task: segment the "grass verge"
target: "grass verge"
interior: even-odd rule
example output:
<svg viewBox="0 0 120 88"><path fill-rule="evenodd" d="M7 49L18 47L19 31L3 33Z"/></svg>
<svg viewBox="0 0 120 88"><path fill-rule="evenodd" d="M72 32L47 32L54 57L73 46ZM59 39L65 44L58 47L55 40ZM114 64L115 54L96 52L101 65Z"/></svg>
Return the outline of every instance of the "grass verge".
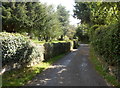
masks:
<svg viewBox="0 0 120 88"><path fill-rule="evenodd" d="M37 74L42 72L42 71L46 69L56 61L64 56L65 56L65 54L61 54L61 55L55 57L51 59L46 62L41 62L41 63L36 65L32 67L28 67L15 70L12 70L8 72L5 72L2 77L2 81L3 85L2 84L3 87L8 86L22 86L28 82L29 80L33 80L31 79L37 75Z"/></svg>
<svg viewBox="0 0 120 88"><path fill-rule="evenodd" d="M42 45L46 42L44 41L40 41L31 39L32 42Z"/></svg>
<svg viewBox="0 0 120 88"><path fill-rule="evenodd" d="M117 80L115 76L110 74L109 72L105 70L105 65L101 60L100 62L97 56L96 56L94 51L91 46L90 51L90 60L93 64L97 72L107 81L110 85L117 86L117 88L120 88L120 84Z"/></svg>
<svg viewBox="0 0 120 88"><path fill-rule="evenodd" d="M49 42L41 41L31 39L32 42L42 45L45 43L61 43L66 42L70 42L72 40L67 40L61 41L57 40L53 40Z"/></svg>

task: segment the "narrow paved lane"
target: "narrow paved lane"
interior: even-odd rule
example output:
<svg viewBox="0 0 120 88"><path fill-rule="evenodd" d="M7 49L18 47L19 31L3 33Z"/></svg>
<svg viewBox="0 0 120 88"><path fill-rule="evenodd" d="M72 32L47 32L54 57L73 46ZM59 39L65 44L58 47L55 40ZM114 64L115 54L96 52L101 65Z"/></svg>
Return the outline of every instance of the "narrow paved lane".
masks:
<svg viewBox="0 0 120 88"><path fill-rule="evenodd" d="M28 86L107 86L107 85L103 78L96 72L94 68L90 62L88 58L89 58L89 49L88 45L81 45L78 50L75 50L70 53L63 58L58 61L52 66L51 67L40 74L37 75L31 82L26 85Z"/></svg>

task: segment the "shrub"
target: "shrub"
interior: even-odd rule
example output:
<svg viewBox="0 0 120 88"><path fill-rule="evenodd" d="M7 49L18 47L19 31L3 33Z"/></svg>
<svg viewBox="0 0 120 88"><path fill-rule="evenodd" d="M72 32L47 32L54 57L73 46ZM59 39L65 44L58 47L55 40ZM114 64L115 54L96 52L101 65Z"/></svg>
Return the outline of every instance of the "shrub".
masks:
<svg viewBox="0 0 120 88"><path fill-rule="evenodd" d="M79 41L76 39L74 39L73 42L73 49L77 49L79 46Z"/></svg>
<svg viewBox="0 0 120 88"><path fill-rule="evenodd" d="M32 63L38 62L43 61L42 55L43 51L39 49L43 47L39 46L37 46L33 43L26 37L25 37L22 35L15 33L16 34L12 33L1 32L0 35L0 41L1 41L0 45L2 49L2 65L5 66L11 65L12 68L15 68L13 67L16 63L17 66L18 64L22 66L22 65L26 65Z"/></svg>
<svg viewBox="0 0 120 88"><path fill-rule="evenodd" d="M116 67L114 68L116 69L112 69L112 73L115 75L118 80L120 80L120 27L118 22L117 24L113 24L108 26L103 25L99 26L101 25L93 27L92 26L91 32L92 30L90 38L91 39L91 43L94 49L99 56L101 56L101 59L103 59L103 61L107 62L108 66Z"/></svg>
<svg viewBox="0 0 120 88"><path fill-rule="evenodd" d="M71 43L69 42L62 42L64 43L60 42L62 43L46 43L44 44L45 50L45 60L47 60L51 58L60 54L62 54L70 51L71 47Z"/></svg>
<svg viewBox="0 0 120 88"><path fill-rule="evenodd" d="M113 65L117 65L119 64L120 66L120 51L119 53L120 49L120 28L117 26L120 24L115 24L108 26L104 26L102 25L98 27L94 28L96 27L92 27L91 31L92 30L93 31L92 34L91 39L91 43L97 53L103 57L103 58L108 64Z"/></svg>
<svg viewBox="0 0 120 88"><path fill-rule="evenodd" d="M30 39L22 35L15 33L11 33L1 32L0 35L0 39L1 43L0 44L2 51L2 63L3 67L7 68L7 70L10 70L14 68L20 68L22 66L30 66L28 65L32 66L43 61L44 59L47 60L55 56L65 53L69 52L73 46L73 43L71 42L67 42L51 43L46 43L43 45L33 43Z"/></svg>
<svg viewBox="0 0 120 88"><path fill-rule="evenodd" d="M81 26L80 24L76 30L76 32L75 36L79 38L78 39L81 43L85 43L88 44L89 42L89 34L88 36L89 30L88 31L89 27L90 26L83 24L81 24Z"/></svg>

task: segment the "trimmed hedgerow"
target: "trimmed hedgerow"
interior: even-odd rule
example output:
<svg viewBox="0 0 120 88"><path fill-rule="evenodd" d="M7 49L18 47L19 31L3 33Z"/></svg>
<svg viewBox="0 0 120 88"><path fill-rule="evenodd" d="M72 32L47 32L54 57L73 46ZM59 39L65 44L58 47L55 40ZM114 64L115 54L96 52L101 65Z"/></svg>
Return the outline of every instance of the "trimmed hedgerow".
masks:
<svg viewBox="0 0 120 88"><path fill-rule="evenodd" d="M45 59L46 60L47 60L55 56L68 52L72 49L73 45L71 42L67 42L51 43L46 43L43 45L36 44L34 43L28 38L24 36L17 33L11 33L1 32L0 35L0 39L1 43L0 44L2 51L2 63L3 67L10 69L17 68L22 67L20 66L25 66L32 65L32 66L38 63L39 63Z"/></svg>
<svg viewBox="0 0 120 88"><path fill-rule="evenodd" d="M45 60L47 60L55 56L65 53L70 51L71 47L71 43L69 42L64 42L62 43L46 43L44 44L45 52L45 56L44 54L45 58L44 56Z"/></svg>
<svg viewBox="0 0 120 88"><path fill-rule="evenodd" d="M107 67L111 69L112 70L108 70L111 72L115 75L118 80L120 80L120 26L117 22L117 24L113 24L108 26L104 25L95 25L91 28L90 37L92 46L94 49L94 50L97 54L97 56L98 54L101 58L100 57L101 61L105 61L107 65ZM114 69L112 68L110 68L110 66L114 67Z"/></svg>
<svg viewBox="0 0 120 88"><path fill-rule="evenodd" d="M114 65L112 66L116 65L120 65L120 30L119 26L118 28L119 24L115 24L108 26L98 25L94 25L91 30L92 31L91 34L92 32L91 37L91 43L95 50L99 55L103 57L103 59L110 65Z"/></svg>
<svg viewBox="0 0 120 88"><path fill-rule="evenodd" d="M12 66L15 66L15 64L18 64L22 66L25 65L27 65L27 63L31 63L35 64L37 62L43 61L43 58L42 53L43 53L45 52L41 50L44 50L40 48L42 48L41 46L37 46L33 43L26 37L25 37L22 35L15 33L11 33L1 32L0 35L0 41L1 41L0 45L2 49L2 65L4 66L8 65L6 66L10 65L11 67L12 68L13 68Z"/></svg>

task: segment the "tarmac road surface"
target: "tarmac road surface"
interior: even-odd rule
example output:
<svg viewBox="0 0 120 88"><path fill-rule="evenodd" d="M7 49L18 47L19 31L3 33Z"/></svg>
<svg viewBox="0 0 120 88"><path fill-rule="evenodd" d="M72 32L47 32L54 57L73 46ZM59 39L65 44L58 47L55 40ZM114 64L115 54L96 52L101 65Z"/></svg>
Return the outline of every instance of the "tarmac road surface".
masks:
<svg viewBox="0 0 120 88"><path fill-rule="evenodd" d="M68 54L64 57L59 60L51 66L46 70L42 72L43 73L37 75L33 80L26 85L24 86L108 86L108 85L104 79L98 74L94 68L94 67L90 61L89 60L89 46L86 44L81 44L81 45L78 49L74 50Z"/></svg>

